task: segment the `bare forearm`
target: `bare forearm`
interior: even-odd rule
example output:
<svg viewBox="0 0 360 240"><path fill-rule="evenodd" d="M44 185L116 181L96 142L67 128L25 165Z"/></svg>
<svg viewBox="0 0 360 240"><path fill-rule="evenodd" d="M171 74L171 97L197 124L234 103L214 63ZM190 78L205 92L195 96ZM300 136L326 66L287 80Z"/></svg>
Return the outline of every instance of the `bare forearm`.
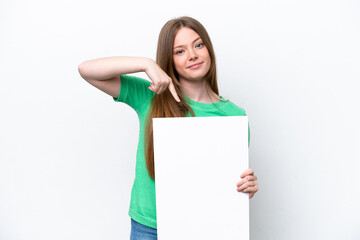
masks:
<svg viewBox="0 0 360 240"><path fill-rule="evenodd" d="M139 72L145 72L145 71L151 62L155 62L152 59L143 57L118 56L117 56L112 57L107 57L94 59L85 61L78 66L79 74L85 79L106 80L118 75Z"/></svg>

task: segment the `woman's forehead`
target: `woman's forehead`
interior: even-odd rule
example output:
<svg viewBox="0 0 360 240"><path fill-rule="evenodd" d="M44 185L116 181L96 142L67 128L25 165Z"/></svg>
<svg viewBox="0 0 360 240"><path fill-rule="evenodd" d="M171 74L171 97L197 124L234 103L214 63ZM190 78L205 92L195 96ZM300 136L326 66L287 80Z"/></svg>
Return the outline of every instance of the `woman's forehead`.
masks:
<svg viewBox="0 0 360 240"><path fill-rule="evenodd" d="M178 46L192 44L195 39L196 41L199 37L200 38L199 34L190 28L186 27L182 27L184 28L179 29L175 37L174 42L174 47L176 47Z"/></svg>

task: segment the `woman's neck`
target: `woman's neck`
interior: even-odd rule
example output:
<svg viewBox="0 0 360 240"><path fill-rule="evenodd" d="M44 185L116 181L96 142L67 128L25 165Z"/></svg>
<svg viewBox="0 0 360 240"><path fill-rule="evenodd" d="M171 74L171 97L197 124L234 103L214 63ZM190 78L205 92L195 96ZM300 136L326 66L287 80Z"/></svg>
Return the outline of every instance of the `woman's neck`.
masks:
<svg viewBox="0 0 360 240"><path fill-rule="evenodd" d="M220 97L208 87L207 83L205 80L201 81L189 81L185 80L181 81L180 79L180 83L181 85L180 90L189 98L194 101L202 103L211 103L216 102L220 100ZM209 93L207 92L207 88L209 89Z"/></svg>

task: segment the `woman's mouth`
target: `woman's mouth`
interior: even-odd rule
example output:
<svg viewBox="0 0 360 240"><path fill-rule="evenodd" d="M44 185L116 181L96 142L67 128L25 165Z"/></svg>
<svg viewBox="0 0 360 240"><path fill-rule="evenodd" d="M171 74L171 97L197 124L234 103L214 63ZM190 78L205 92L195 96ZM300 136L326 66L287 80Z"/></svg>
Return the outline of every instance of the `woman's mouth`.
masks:
<svg viewBox="0 0 360 240"><path fill-rule="evenodd" d="M187 68L194 69L198 68L202 65L202 61L201 63L197 63L190 66Z"/></svg>

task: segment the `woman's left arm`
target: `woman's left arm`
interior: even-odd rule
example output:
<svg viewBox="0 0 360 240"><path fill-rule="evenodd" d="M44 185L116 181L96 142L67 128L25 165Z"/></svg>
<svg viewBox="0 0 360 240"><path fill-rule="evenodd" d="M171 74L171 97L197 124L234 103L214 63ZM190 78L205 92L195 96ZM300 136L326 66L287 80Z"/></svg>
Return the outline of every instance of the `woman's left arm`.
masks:
<svg viewBox="0 0 360 240"><path fill-rule="evenodd" d="M248 192L249 192L249 199L251 199L258 190L258 187L257 178L254 174L254 170L252 169L248 169L242 173L240 177L243 179L237 183L237 191Z"/></svg>

